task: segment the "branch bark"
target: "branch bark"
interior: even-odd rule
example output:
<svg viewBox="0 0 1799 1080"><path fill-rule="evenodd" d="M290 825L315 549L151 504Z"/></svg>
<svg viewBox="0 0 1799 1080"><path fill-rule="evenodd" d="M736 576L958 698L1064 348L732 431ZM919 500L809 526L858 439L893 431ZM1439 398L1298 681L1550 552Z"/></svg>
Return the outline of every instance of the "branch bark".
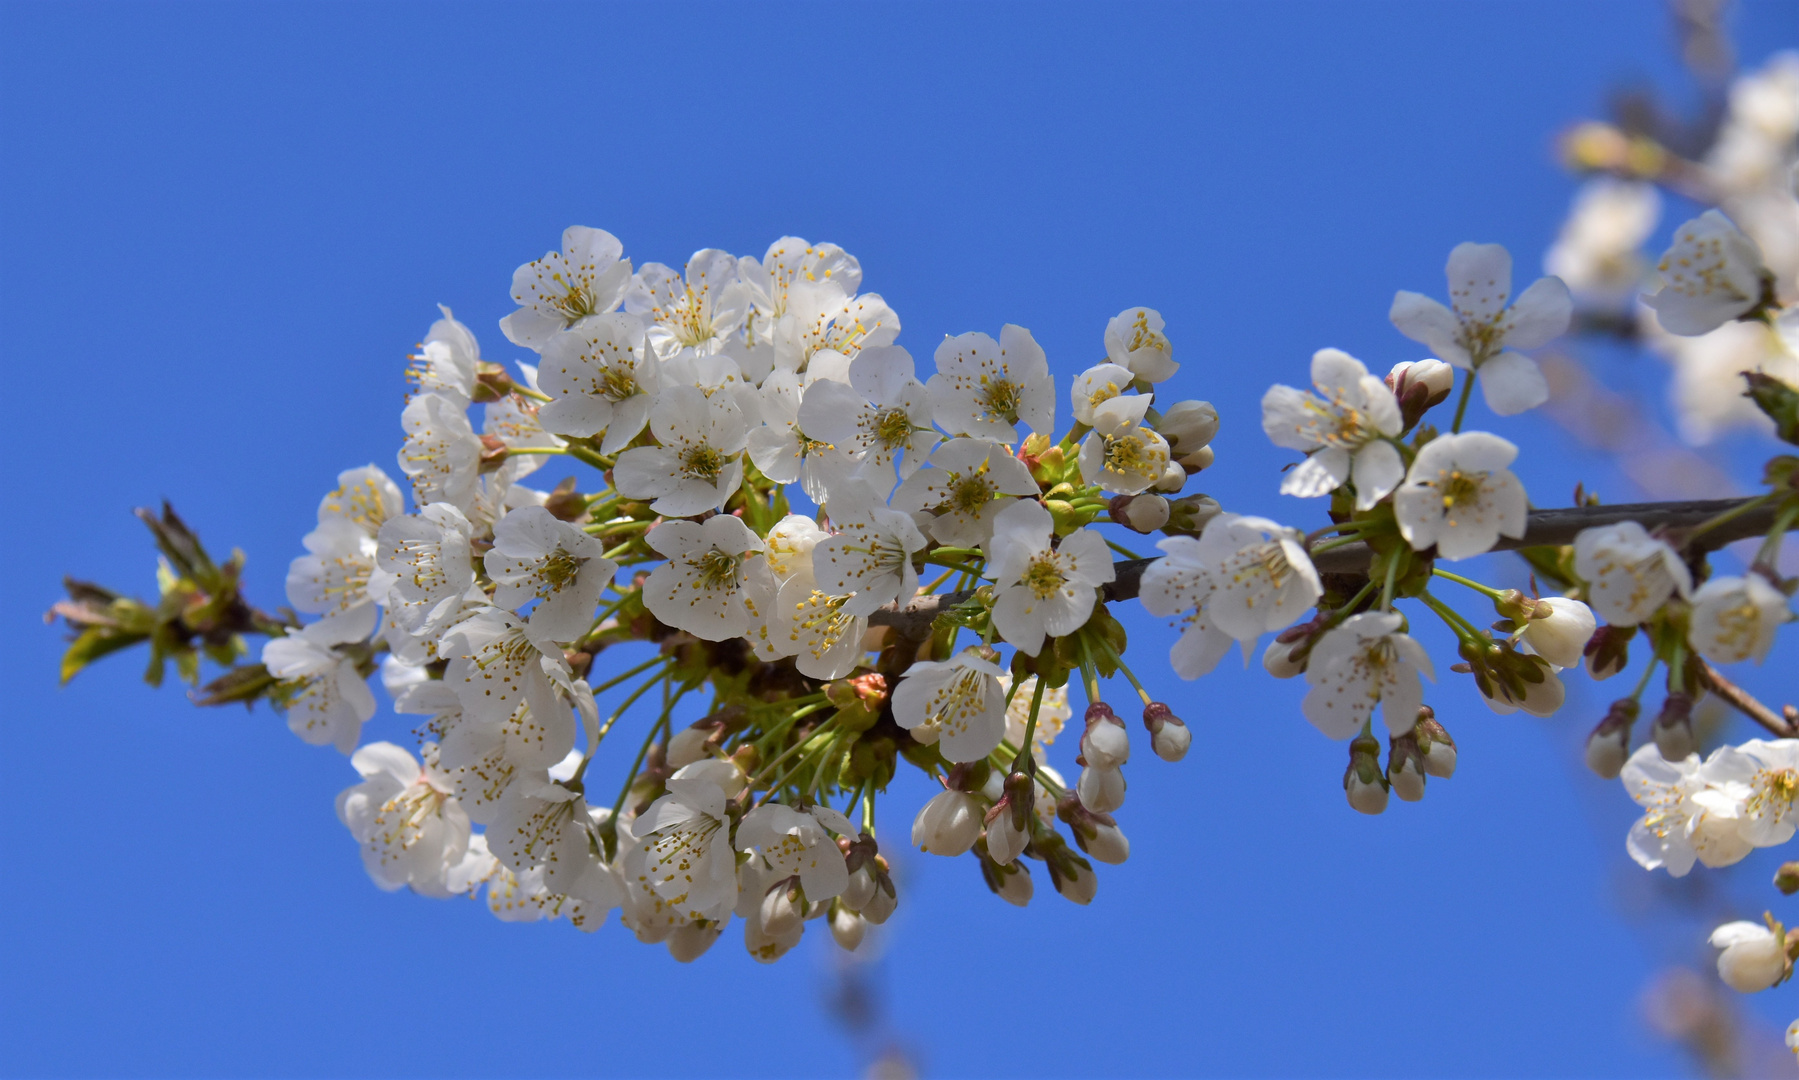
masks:
<svg viewBox="0 0 1799 1080"><path fill-rule="evenodd" d="M1725 499L1574 507L1531 511L1523 538L1501 537L1493 550L1500 551L1571 543L1582 529L1634 520L1649 529L1666 528L1677 535L1749 500ZM928 635L932 620L942 611L968 599L970 591L917 597L905 605L891 605L870 615L870 625L891 627L904 636L920 640ZM1777 504L1770 501L1704 533L1700 545L1709 549L1742 539L1764 535L1775 523ZM1374 552L1359 542L1318 553L1313 562L1321 573L1366 574ZM1153 559L1141 559L1115 562L1115 582L1105 587L1105 600L1127 600L1137 597L1143 571Z"/></svg>

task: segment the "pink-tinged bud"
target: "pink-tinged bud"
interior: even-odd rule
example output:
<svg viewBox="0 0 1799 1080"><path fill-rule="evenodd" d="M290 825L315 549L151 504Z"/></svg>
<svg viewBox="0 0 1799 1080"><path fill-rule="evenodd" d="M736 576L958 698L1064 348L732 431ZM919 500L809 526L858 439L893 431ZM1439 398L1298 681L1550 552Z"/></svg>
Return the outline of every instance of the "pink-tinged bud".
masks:
<svg viewBox="0 0 1799 1080"><path fill-rule="evenodd" d="M866 933L867 921L858 914L840 903L833 903L830 913L830 928L832 936L838 945L846 951L854 952L860 945Z"/></svg>
<svg viewBox="0 0 1799 1080"><path fill-rule="evenodd" d="M1635 699L1625 698L1612 703L1607 714L1590 734L1586 746L1586 763L1593 772L1602 778L1609 780L1617 778L1628 759L1631 728L1641 709Z"/></svg>
<svg viewBox="0 0 1799 1080"><path fill-rule="evenodd" d="M1152 750L1165 761L1178 762L1183 758L1189 749L1192 737L1191 731L1171 710L1165 703L1151 702L1144 708L1143 723L1152 736Z"/></svg>
<svg viewBox="0 0 1799 1080"><path fill-rule="evenodd" d="M1178 457L1192 454L1205 447L1216 437L1220 426L1219 414L1211 403L1197 400L1184 400L1176 402L1164 411L1156 429L1168 442L1174 455Z"/></svg>
<svg viewBox="0 0 1799 1080"><path fill-rule="evenodd" d="M1130 750L1128 734L1123 724L1110 707L1101 702L1089 706L1086 716L1086 730L1081 741L1081 755L1089 767L1117 769L1128 761Z"/></svg>
<svg viewBox="0 0 1799 1080"><path fill-rule="evenodd" d="M897 893L886 866L884 858L877 857L876 887L872 896L860 909L860 913L867 922L874 925L884 924L897 909Z"/></svg>
<svg viewBox="0 0 1799 1080"><path fill-rule="evenodd" d="M1147 534L1161 529L1170 519L1170 506L1168 500L1159 495L1150 494L1116 496L1109 505L1109 515L1113 521L1137 532Z"/></svg>
<svg viewBox="0 0 1799 1080"><path fill-rule="evenodd" d="M1084 768L1077 783L1077 794L1083 805L1096 812L1110 813L1122 807L1125 797L1126 783L1121 770L1116 768L1103 768L1090 765Z"/></svg>
<svg viewBox="0 0 1799 1080"><path fill-rule="evenodd" d="M1215 460L1215 453L1212 447L1205 446L1190 454L1182 456L1177 459L1182 468L1190 475L1196 474L1211 466Z"/></svg>
<svg viewBox="0 0 1799 1080"><path fill-rule="evenodd" d="M1453 776L1457 761L1456 745L1446 730L1434 717L1434 711L1428 706L1421 706L1412 734L1417 742L1427 775L1446 780Z"/></svg>
<svg viewBox="0 0 1799 1080"><path fill-rule="evenodd" d="M1412 732L1390 739L1387 768L1385 773L1391 793L1404 801L1419 802L1425 794L1426 776L1422 755Z"/></svg>
<svg viewBox="0 0 1799 1080"><path fill-rule="evenodd" d="M1693 705L1692 696L1683 693L1669 694L1653 728L1653 738L1664 760L1675 762L1681 761L1696 752L1697 744L1691 727L1690 716Z"/></svg>
<svg viewBox="0 0 1799 1080"><path fill-rule="evenodd" d="M764 931L772 937L781 938L793 932L804 919L804 913L796 901L795 893L797 882L793 879L786 879L778 882L768 889L760 903L758 916Z"/></svg>
<svg viewBox="0 0 1799 1080"><path fill-rule="evenodd" d="M671 930L665 941L665 945L672 958L681 963L690 963L706 953L722 933L722 924L685 923Z"/></svg>
<svg viewBox="0 0 1799 1080"><path fill-rule="evenodd" d="M1388 783L1379 763L1379 741L1364 733L1350 742L1350 761L1344 777L1344 785L1348 801L1352 808L1364 814L1375 815L1383 813L1388 801Z"/></svg>
<svg viewBox="0 0 1799 1080"><path fill-rule="evenodd" d="M1309 654L1305 648L1305 642L1289 643L1277 640L1270 643L1264 653L1263 660L1264 667L1268 674L1279 679L1293 678L1303 673L1306 669L1306 660Z"/></svg>
<svg viewBox="0 0 1799 1080"><path fill-rule="evenodd" d="M1426 407L1437 405L1447 398L1453 389L1454 371L1452 366L1434 358L1415 362L1404 362L1394 365L1385 381L1397 397L1404 398L1409 390L1416 386L1424 386Z"/></svg>
<svg viewBox="0 0 1799 1080"><path fill-rule="evenodd" d="M966 853L981 833L984 808L974 797L962 791L946 790L930 799L916 816L912 832L912 842L923 852L948 856L959 856Z"/></svg>

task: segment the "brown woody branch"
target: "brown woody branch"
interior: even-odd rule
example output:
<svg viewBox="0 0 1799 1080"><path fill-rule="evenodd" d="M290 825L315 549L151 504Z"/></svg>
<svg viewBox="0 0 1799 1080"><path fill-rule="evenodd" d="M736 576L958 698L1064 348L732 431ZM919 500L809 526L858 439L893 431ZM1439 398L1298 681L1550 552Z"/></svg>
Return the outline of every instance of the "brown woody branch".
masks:
<svg viewBox="0 0 1799 1080"><path fill-rule="evenodd" d="M1683 533L1745 502L1744 498L1574 507L1531 511L1523 538L1500 537L1494 551L1569 544L1582 529L1634 520L1649 530L1664 529L1678 546ZM870 615L870 624L891 627L904 636L922 640L937 614L970 598L970 591L921 596L902 606L890 606ZM1777 504L1772 502L1743 513L1703 534L1694 546L1710 550L1734 541L1767 534L1776 521ZM1313 556L1317 569L1322 573L1366 574L1374 554L1367 545L1357 542L1323 551ZM1105 587L1105 600L1127 600L1137 597L1143 570L1154 560L1144 559L1115 562L1115 582Z"/></svg>

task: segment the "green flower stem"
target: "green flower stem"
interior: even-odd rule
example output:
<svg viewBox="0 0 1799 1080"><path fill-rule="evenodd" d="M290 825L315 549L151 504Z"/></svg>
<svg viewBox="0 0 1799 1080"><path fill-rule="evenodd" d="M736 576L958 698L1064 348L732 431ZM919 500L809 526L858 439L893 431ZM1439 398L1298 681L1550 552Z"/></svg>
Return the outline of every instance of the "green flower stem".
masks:
<svg viewBox="0 0 1799 1080"><path fill-rule="evenodd" d="M1108 539L1105 542L1108 547L1130 559L1137 560L1143 559L1144 557Z"/></svg>
<svg viewBox="0 0 1799 1080"><path fill-rule="evenodd" d="M1645 669L1630 697L1634 701L1639 701L1660 661L1659 658L1652 653Z"/></svg>
<svg viewBox="0 0 1799 1080"><path fill-rule="evenodd" d="M1397 572L1402 553L1400 549L1394 549L1389 556L1381 596L1381 610L1386 611L1391 611Z"/></svg>
<svg viewBox="0 0 1799 1080"><path fill-rule="evenodd" d="M1449 571L1433 567L1433 575L1457 583L1496 600L1501 599L1503 595L1501 591Z"/></svg>
<svg viewBox="0 0 1799 1080"><path fill-rule="evenodd" d="M1443 620L1461 641L1480 641L1485 636L1470 623L1448 606L1426 591L1420 593L1418 598Z"/></svg>
<svg viewBox="0 0 1799 1080"><path fill-rule="evenodd" d="M511 392L522 397L542 403L547 403L554 400L551 396L536 390L522 383L514 382Z"/></svg>
<svg viewBox="0 0 1799 1080"><path fill-rule="evenodd" d="M1477 377L1477 371L1469 370L1466 375L1452 424L1451 433L1459 433L1462 425L1473 387Z"/></svg>
<svg viewBox="0 0 1799 1080"><path fill-rule="evenodd" d="M592 686L592 692L596 695L614 687L653 666L660 664L666 665L674 660L673 656L657 655L637 666L597 686Z"/></svg>
<svg viewBox="0 0 1799 1080"><path fill-rule="evenodd" d="M802 749L814 738L830 730L831 726L837 722L839 714L834 714L831 718L825 721L806 738L796 741L793 746L759 768L755 775L750 778L749 785L754 786L756 781L772 772L774 768ZM780 780L785 782L786 776L794 770L790 769L781 775ZM804 764L804 758L793 767L796 768ZM773 785L770 790L778 790L778 785Z"/></svg>
<svg viewBox="0 0 1799 1080"><path fill-rule="evenodd" d="M1771 567L1775 565L1784 535L1799 516L1799 504L1790 504L1782 509L1769 533L1758 551L1755 561L1759 564Z"/></svg>
<svg viewBox="0 0 1799 1080"><path fill-rule="evenodd" d="M1139 695L1144 704L1148 705L1152 703L1152 699L1138 679L1128 667L1116 649L1112 647L1109 641L1102 640L1102 645L1117 667L1126 677Z"/></svg>
<svg viewBox="0 0 1799 1080"><path fill-rule="evenodd" d="M1044 680L1039 677L1034 688L1030 709L1022 739L1023 748L1019 750L1011 764L1010 771L1020 771L1020 766L1029 756L1045 688Z"/></svg>
<svg viewBox="0 0 1799 1080"><path fill-rule="evenodd" d="M607 458L588 447L578 442L570 442L566 448L567 453L586 464L602 472L611 468L614 463Z"/></svg>
<svg viewBox="0 0 1799 1080"><path fill-rule="evenodd" d="M654 743L660 723L652 724L631 766L625 775L625 779L611 809L611 821L616 823L622 811L622 807L628 795L633 782L646 757L650 746Z"/></svg>
<svg viewBox="0 0 1799 1080"><path fill-rule="evenodd" d="M566 455L570 451L565 447L549 446L551 447L509 447L507 456L530 455Z"/></svg>
<svg viewBox="0 0 1799 1080"><path fill-rule="evenodd" d="M1686 539L1689 544L1695 538L1740 516L1763 506L1777 497L1776 493L1768 493L1745 501L1708 519L1686 533Z"/></svg>

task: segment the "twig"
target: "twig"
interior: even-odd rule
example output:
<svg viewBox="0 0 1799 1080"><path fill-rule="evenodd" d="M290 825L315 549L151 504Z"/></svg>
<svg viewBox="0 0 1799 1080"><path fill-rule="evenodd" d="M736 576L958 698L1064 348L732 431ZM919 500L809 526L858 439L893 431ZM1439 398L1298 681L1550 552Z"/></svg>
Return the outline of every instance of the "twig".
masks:
<svg viewBox="0 0 1799 1080"><path fill-rule="evenodd" d="M1742 713L1777 736L1783 738L1792 738L1799 734L1791 723L1747 692L1726 678L1707 662L1701 660L1700 664L1708 689Z"/></svg>

